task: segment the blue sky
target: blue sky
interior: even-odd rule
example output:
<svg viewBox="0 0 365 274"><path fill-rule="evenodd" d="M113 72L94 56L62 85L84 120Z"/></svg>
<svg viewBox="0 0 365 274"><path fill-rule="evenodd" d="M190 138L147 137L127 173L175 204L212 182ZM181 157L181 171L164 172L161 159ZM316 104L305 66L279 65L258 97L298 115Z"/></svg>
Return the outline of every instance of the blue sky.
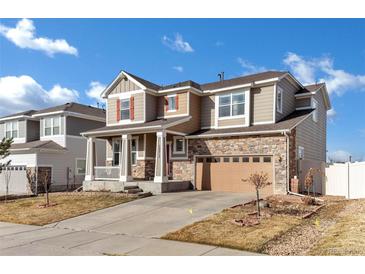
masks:
<svg viewBox="0 0 365 274"><path fill-rule="evenodd" d="M292 19L175 19L33 19L29 20L13 19L0 19L0 115L32 108L37 108L73 100L88 104L96 104L96 96L105 85L109 84L122 68L158 84L166 84L189 79L202 83L217 80L217 72L224 71L227 78L261 71L266 69L289 70L304 83L326 80L333 107L328 120L328 151L332 157L343 157L350 153L356 159L365 159L365 21L353 19L348 20Z"/></svg>

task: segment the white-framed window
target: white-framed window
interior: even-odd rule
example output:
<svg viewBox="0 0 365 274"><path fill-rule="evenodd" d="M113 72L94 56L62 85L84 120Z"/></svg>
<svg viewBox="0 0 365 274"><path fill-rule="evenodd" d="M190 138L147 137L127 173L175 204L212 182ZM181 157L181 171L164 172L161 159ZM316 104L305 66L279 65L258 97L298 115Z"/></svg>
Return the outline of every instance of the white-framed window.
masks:
<svg viewBox="0 0 365 274"><path fill-rule="evenodd" d="M113 149L113 166L119 166L120 158L120 148L121 144L120 139L117 139L113 140L112 151Z"/></svg>
<svg viewBox="0 0 365 274"><path fill-rule="evenodd" d="M7 122L5 125L5 137L9 139L12 138L18 138L19 126L18 121L13 121L11 122Z"/></svg>
<svg viewBox="0 0 365 274"><path fill-rule="evenodd" d="M316 99L312 98L311 102L312 106L312 109L314 109L312 116L312 118L314 122L318 122L318 101Z"/></svg>
<svg viewBox="0 0 365 274"><path fill-rule="evenodd" d="M167 96L167 101L168 107L167 111L170 112L176 111L177 110L176 107L176 94L172 95Z"/></svg>
<svg viewBox="0 0 365 274"><path fill-rule="evenodd" d="M185 152L185 141L184 137L178 136L174 136L173 139L173 150L174 154L184 154Z"/></svg>
<svg viewBox="0 0 365 274"><path fill-rule="evenodd" d="M130 98L126 98L128 99L121 99L120 102L120 119L123 120L129 120L130 118Z"/></svg>
<svg viewBox="0 0 365 274"><path fill-rule="evenodd" d="M276 101L276 108L277 112L282 113L283 109L282 110L283 106L283 89L280 87L277 88Z"/></svg>
<svg viewBox="0 0 365 274"><path fill-rule="evenodd" d="M241 116L245 115L245 94L244 92L240 92L238 93L233 93L221 95L219 95L218 117L221 118L228 117Z"/></svg>
<svg viewBox="0 0 365 274"><path fill-rule="evenodd" d="M296 158L301 159L305 158L304 157L304 147L300 146L298 146L298 157Z"/></svg>
<svg viewBox="0 0 365 274"><path fill-rule="evenodd" d="M86 165L86 159L78 158L76 158L76 162L75 175L85 175Z"/></svg>
<svg viewBox="0 0 365 274"><path fill-rule="evenodd" d="M44 136L60 135L61 116L56 116L54 117L48 117L44 119Z"/></svg>
<svg viewBox="0 0 365 274"><path fill-rule="evenodd" d="M138 137L133 137L131 140L131 163L132 165L136 165L137 163L138 144Z"/></svg>

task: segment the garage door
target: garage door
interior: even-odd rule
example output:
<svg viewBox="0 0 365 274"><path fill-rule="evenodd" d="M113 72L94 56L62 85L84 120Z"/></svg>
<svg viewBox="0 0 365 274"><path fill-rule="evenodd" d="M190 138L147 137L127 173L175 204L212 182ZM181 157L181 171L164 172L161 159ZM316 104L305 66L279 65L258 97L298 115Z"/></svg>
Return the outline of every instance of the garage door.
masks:
<svg viewBox="0 0 365 274"><path fill-rule="evenodd" d="M247 181L241 181L249 178L250 174L257 172L263 172L268 174L269 180L272 184L261 190L261 194L268 195L273 193L273 162L272 156L231 156L229 157L197 157L196 166L196 173L195 182L197 190L206 190L226 192L254 192L255 188Z"/></svg>

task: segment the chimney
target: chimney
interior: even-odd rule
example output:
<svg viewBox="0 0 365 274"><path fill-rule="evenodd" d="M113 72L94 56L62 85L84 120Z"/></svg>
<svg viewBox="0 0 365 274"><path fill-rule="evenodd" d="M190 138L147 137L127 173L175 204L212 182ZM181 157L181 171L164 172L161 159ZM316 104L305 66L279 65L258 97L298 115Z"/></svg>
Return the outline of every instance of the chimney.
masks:
<svg viewBox="0 0 365 274"><path fill-rule="evenodd" d="M220 73L218 73L219 80L222 82L223 80L224 82L224 72L223 71Z"/></svg>

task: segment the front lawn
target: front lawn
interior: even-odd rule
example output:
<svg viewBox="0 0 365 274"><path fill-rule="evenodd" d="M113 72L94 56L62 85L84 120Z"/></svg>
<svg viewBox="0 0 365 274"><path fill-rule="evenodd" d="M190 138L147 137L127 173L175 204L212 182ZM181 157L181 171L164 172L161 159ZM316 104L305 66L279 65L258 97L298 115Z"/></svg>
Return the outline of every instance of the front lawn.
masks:
<svg viewBox="0 0 365 274"><path fill-rule="evenodd" d="M175 232L167 234L162 238L166 239L208 244L262 253L272 255L365 255L365 200L356 200L348 201L341 199L330 199L326 199L325 206L308 218L302 218L306 212L299 212L306 206L300 205L286 204L279 210L273 208L264 210L267 216L261 219L260 224L251 226L239 226L233 223L233 220L245 220L255 209L253 205L249 205L226 209L204 220L185 227ZM312 206L307 206L309 211Z"/></svg>
<svg viewBox="0 0 365 274"><path fill-rule="evenodd" d="M57 205L45 208L39 208L45 201L45 197L42 195L35 197L21 199L9 201L6 203L0 201L0 221L23 224L38 225L45 225L81 215L97 210L113 206L134 200L136 196L118 193L84 193L50 193L50 202Z"/></svg>

